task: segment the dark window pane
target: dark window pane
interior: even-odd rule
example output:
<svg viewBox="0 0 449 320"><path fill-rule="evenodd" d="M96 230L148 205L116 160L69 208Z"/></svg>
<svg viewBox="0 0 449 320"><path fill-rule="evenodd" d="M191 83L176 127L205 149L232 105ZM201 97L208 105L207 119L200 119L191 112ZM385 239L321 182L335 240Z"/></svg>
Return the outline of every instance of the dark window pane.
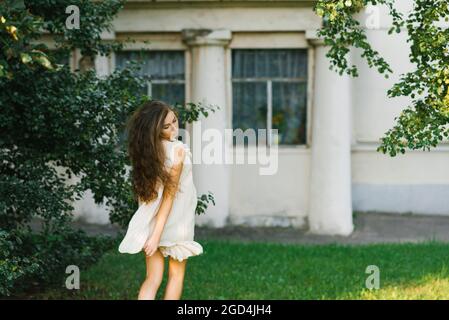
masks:
<svg viewBox="0 0 449 320"><path fill-rule="evenodd" d="M307 87L306 83L290 82L273 82L272 85L273 98L272 113L272 128L278 130L280 144L302 144L306 143L306 135Z"/></svg>
<svg viewBox="0 0 449 320"><path fill-rule="evenodd" d="M184 80L185 76L184 57L184 51L165 51L161 52L155 51L157 52L149 52L148 74L152 74L153 79L175 79Z"/></svg>
<svg viewBox="0 0 449 320"><path fill-rule="evenodd" d="M232 72L233 78L260 78L264 77L275 78L307 78L307 49L239 49L232 51Z"/></svg>
<svg viewBox="0 0 449 320"><path fill-rule="evenodd" d="M233 89L233 130L241 128L244 132L247 129L254 129L257 138L257 129L266 129L267 115L267 90L266 83L262 82L251 82L247 83L237 82L232 83ZM247 143L246 138L245 140L245 146Z"/></svg>
<svg viewBox="0 0 449 320"><path fill-rule="evenodd" d="M143 65L141 65L141 68L138 73L140 75L144 75L145 73L144 69L147 63L146 60L147 60L145 52L129 51L125 51L121 52L116 52L115 57L115 66L118 70L123 69L126 65L128 61L143 62Z"/></svg>
<svg viewBox="0 0 449 320"><path fill-rule="evenodd" d="M146 75L151 77L150 83L151 91L147 86L142 92L142 94L149 94L151 99L160 100L172 105L185 103L185 66L184 51L143 51L138 50L134 51L124 51L116 52L116 68L120 69L125 67L127 61L135 61L142 62L138 75ZM179 128L185 128L185 124L179 118ZM158 80L162 80L167 83L158 83Z"/></svg>
<svg viewBox="0 0 449 320"><path fill-rule="evenodd" d="M157 97L157 99L165 102L173 106L177 104L184 104L185 98L185 84L170 84L151 83L151 97ZM185 123L182 122L179 118L179 127L185 129Z"/></svg>
<svg viewBox="0 0 449 320"><path fill-rule="evenodd" d="M177 104L183 104L185 100L184 94L185 92L184 88L184 84L171 84L169 83L165 84L155 83L151 83L151 93L152 97L157 97L158 100L161 100L172 105Z"/></svg>
<svg viewBox="0 0 449 320"><path fill-rule="evenodd" d="M183 51L122 51L116 53L116 66L119 68L123 68L127 61L143 61L142 69L140 71L141 74L150 75L152 79L167 80L173 79L184 80L185 76L184 67L185 69L184 55Z"/></svg>
<svg viewBox="0 0 449 320"><path fill-rule="evenodd" d="M124 69L128 61L142 62L141 69L138 70L137 75L146 75L145 71L147 64L148 56L146 52L136 51L122 51L120 52L116 52L115 59L115 67L119 70ZM143 95L147 95L148 93L148 86L144 86L146 87L142 88L140 93Z"/></svg>

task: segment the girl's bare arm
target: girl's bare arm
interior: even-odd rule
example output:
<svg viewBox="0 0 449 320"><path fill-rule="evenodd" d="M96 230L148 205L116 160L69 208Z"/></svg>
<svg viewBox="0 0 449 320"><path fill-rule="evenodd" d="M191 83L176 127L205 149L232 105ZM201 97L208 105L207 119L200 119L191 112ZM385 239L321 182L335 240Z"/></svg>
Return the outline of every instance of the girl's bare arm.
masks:
<svg viewBox="0 0 449 320"><path fill-rule="evenodd" d="M183 166L183 160L185 155L185 151L181 146L175 154L175 160L173 165L170 170L170 174L176 186L175 190L173 192L169 192L166 187L164 189L161 201L161 204L156 215L156 220L154 229L151 237L155 237L156 239L160 239L167 219L171 211L176 192L177 192L180 178Z"/></svg>

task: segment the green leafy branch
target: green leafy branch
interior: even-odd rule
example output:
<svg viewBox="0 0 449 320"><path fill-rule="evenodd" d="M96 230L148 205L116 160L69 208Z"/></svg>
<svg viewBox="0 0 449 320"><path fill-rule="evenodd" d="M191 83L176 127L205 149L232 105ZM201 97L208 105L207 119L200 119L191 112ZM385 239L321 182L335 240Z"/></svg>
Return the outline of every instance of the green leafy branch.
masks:
<svg viewBox="0 0 449 320"><path fill-rule="evenodd" d="M389 10L389 14L392 18L392 24L387 34L399 33L405 25L411 50L409 55L410 61L416 65L416 69L412 72L402 75L399 82L394 85L387 93L390 98L402 96L410 97L412 102L394 119L398 121L394 127L386 132L377 151L394 156L399 153L405 153L405 148L428 150L449 136L447 125L449 117L449 28L441 26L441 22L449 22L448 2L444 0L415 0L413 11L406 18L394 8L394 0L327 0L316 3L315 12L323 18L323 27L318 31L318 35L324 38L324 42L330 47L327 55L331 63L331 69L336 68L340 75L346 73L352 76L358 76L356 65L349 66L348 59L350 47L362 48L362 57L366 59L370 67L374 67L386 77L393 72L389 65L378 52L371 47L366 37L365 30L353 16L367 5L385 5Z"/></svg>

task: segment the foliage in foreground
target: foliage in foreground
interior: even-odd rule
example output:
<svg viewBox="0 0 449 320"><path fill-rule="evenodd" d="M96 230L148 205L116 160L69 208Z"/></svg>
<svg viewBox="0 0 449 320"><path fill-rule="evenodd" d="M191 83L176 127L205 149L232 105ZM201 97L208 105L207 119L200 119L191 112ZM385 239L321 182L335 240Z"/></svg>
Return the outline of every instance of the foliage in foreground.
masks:
<svg viewBox="0 0 449 320"><path fill-rule="evenodd" d="M123 0L92 1L84 0L63 0L59 1L37 0L6 0L0 3L0 221L0 294L5 295L30 285L30 278L42 285L53 276L59 279L59 272L66 263L83 265L95 261L103 251L96 241L69 229L74 201L81 198L86 190L90 190L96 203L109 207L111 221L125 226L138 206L133 196L128 171L129 161L122 138L124 125L131 113L149 97L140 94L149 77L137 76L135 64L100 79L89 66L71 73L69 66L55 63L74 49L79 49L85 62L94 61L95 55L106 55L123 47L122 43L104 43L99 34L104 30L110 30L111 22L123 5ZM80 29L67 29L65 24L67 17L65 10L70 4L80 8ZM181 107L183 117L190 122L205 114L206 108L190 104ZM34 234L28 226L36 217L43 221L42 233ZM53 41L56 49L50 50L41 37L44 30Z"/></svg>
<svg viewBox="0 0 449 320"><path fill-rule="evenodd" d="M0 280L0 296L7 296L13 294L18 295L22 292L39 291L51 286L63 284L66 276L66 266L74 265L80 268L85 268L97 262L104 252L112 248L115 243L113 238L105 237L90 237L80 230L73 230L69 228L60 228L53 233L35 233L15 231L10 232L0 231Z"/></svg>

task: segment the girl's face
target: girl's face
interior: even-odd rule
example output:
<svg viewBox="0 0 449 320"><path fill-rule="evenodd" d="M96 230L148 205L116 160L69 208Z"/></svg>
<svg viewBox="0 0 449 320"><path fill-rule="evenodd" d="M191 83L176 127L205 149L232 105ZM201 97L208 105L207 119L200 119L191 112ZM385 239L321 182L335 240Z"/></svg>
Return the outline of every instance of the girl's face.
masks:
<svg viewBox="0 0 449 320"><path fill-rule="evenodd" d="M170 111L165 118L162 130L162 135L164 139L170 140L174 140L177 138L179 129L178 119L173 111Z"/></svg>

